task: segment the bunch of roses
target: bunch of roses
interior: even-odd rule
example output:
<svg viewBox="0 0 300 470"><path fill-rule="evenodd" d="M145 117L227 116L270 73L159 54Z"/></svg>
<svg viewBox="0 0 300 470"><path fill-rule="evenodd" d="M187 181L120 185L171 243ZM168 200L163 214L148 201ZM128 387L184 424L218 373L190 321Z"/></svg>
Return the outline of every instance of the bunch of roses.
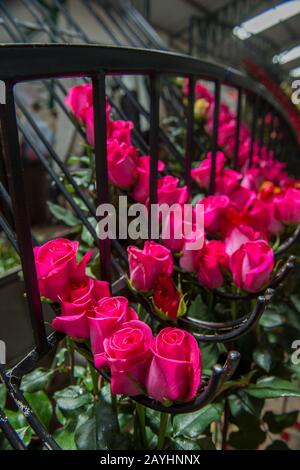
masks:
<svg viewBox="0 0 300 470"><path fill-rule="evenodd" d="M107 143L108 175L110 183L124 190L128 190L135 201L147 204L149 195L150 156L139 156L137 148L132 145L131 140L131 132L134 127L133 121L112 120L110 116L110 107L107 100L106 109ZM69 89L65 102L77 120L85 127L87 140L90 145L94 146L94 112L93 107L92 84L76 85ZM186 202L188 195L186 187L179 187L179 179L171 176L164 176L158 179L158 203ZM164 170L164 163L159 160L158 171L161 172Z"/></svg>
<svg viewBox="0 0 300 470"><path fill-rule="evenodd" d="M267 180L272 182L276 185L287 185L292 188L297 182L288 178L288 174L285 169L285 164L280 162L276 161L274 152L269 150L264 146L260 147L258 141L254 139L253 146L253 150L252 167L256 170L256 174L263 180ZM237 123L237 117L235 113L231 111L226 104L221 102L219 116L218 139L218 144L230 158L234 155ZM213 128L214 96L202 83L197 82L195 86L195 112L197 117L197 108L205 109L200 118L207 120L207 130L211 135ZM247 170L250 152L251 142L251 135L246 125L241 121L240 127L238 162L239 167L243 173ZM183 92L186 97L188 93L188 80L184 80ZM265 120L266 124L270 124L270 115L266 115Z"/></svg>
<svg viewBox="0 0 300 470"><path fill-rule="evenodd" d="M54 239L34 249L35 260L40 292L42 296L60 304L61 314L55 317L52 323L53 328L79 340L90 340L95 366L99 369L110 368L112 393L133 396L144 393L161 402L178 400L187 401L194 397L201 383L201 354L196 340L191 334L177 328L164 328L155 338L148 325L138 319L138 315L125 297L111 297L108 283L94 279L86 274L86 267L92 252L87 253L77 264L78 242L72 242L66 239Z"/></svg>

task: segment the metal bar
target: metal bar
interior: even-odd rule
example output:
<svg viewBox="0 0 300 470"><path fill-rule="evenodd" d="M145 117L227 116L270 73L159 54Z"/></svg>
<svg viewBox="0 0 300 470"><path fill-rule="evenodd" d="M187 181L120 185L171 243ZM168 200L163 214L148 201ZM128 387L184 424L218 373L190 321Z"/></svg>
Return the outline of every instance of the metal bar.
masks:
<svg viewBox="0 0 300 470"><path fill-rule="evenodd" d="M194 113L195 91L195 77L189 77L189 89L188 96L187 119L187 128L186 147L185 170L185 180L188 190L189 196L191 193L191 168L194 149Z"/></svg>
<svg viewBox="0 0 300 470"><path fill-rule="evenodd" d="M106 117L106 104L105 81L105 75L104 71L92 76L93 90L94 131L96 171L96 179L97 201L97 205L109 203L108 169L107 156L107 140ZM111 282L111 251L109 238L103 239L99 238L100 261L101 279Z"/></svg>
<svg viewBox="0 0 300 470"><path fill-rule="evenodd" d="M22 393L16 385L12 382L11 377L9 378L6 370L4 366L0 364L0 377L5 385L8 392L10 396L13 400L15 404L23 414L29 424L36 433L43 443L48 450L60 450L60 448L54 439L49 434L43 425L32 410L24 397Z"/></svg>
<svg viewBox="0 0 300 470"><path fill-rule="evenodd" d="M215 83L214 104L213 127L212 141L211 162L210 178L209 187L209 195L213 195L215 191L216 166L216 160L218 145L218 140L219 118L220 104L221 84L219 80L216 80Z"/></svg>
<svg viewBox="0 0 300 470"><path fill-rule="evenodd" d="M15 450L26 450L26 447L24 443L19 436L10 423L6 415L2 409L1 407L0 409L0 428L8 441Z"/></svg>
<svg viewBox="0 0 300 470"><path fill-rule="evenodd" d="M5 94L6 102L4 110L4 118L2 121L2 130L5 153L5 160L8 176L9 189L12 200L18 244L20 248L25 287L35 342L38 350L45 352L48 348L39 291L34 259L30 227L30 223L23 178L22 165L20 153L13 89L13 83L6 83L6 87Z"/></svg>
<svg viewBox="0 0 300 470"><path fill-rule="evenodd" d="M253 155L255 138L256 133L257 121L258 114L259 100L259 96L255 94L254 101L252 117L251 133L251 137L249 153L249 168L251 168L252 164Z"/></svg>
<svg viewBox="0 0 300 470"><path fill-rule="evenodd" d="M158 166L159 140L159 107L160 87L160 83L159 78L156 74L150 75L150 131L149 135L150 147L150 163L149 186L149 209L151 212L152 205L158 203L157 194ZM150 238L152 238L152 224L151 217L149 217L148 236Z"/></svg>
<svg viewBox="0 0 300 470"><path fill-rule="evenodd" d="M240 133L241 121L242 101L242 90L239 86L238 91L237 105L236 120L236 132L235 139L234 160L234 169L236 170L238 167L238 162L240 143Z"/></svg>

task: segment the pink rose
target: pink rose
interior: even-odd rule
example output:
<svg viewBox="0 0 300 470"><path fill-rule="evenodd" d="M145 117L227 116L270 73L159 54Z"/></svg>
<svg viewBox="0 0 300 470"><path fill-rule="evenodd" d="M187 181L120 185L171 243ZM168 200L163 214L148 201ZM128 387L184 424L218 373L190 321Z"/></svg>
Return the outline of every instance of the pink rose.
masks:
<svg viewBox="0 0 300 470"><path fill-rule="evenodd" d="M134 127L134 125L132 121L128 121L119 120L115 121L111 121L109 128L109 138L117 140L120 144L124 143L129 146L131 146L131 132Z"/></svg>
<svg viewBox="0 0 300 470"><path fill-rule="evenodd" d="M92 146L94 146L94 113L93 106L91 106L86 109L85 108L83 119L85 125L87 142ZM107 123L106 121L107 131L107 137L109 138L111 122L109 112L110 114L110 106L107 99L106 100L106 117Z"/></svg>
<svg viewBox="0 0 300 470"><path fill-rule="evenodd" d="M256 199L256 197L257 197L255 192L241 186L230 193L230 201L232 205L236 207L239 211L243 211L247 210Z"/></svg>
<svg viewBox="0 0 300 470"><path fill-rule="evenodd" d="M124 297L118 296L120 297L103 297L88 313L88 319L91 343L93 354L98 354L103 352L103 343L105 338L111 335L114 331L122 326L126 322L133 320L138 320L138 315L128 304L128 300Z"/></svg>
<svg viewBox="0 0 300 470"><path fill-rule="evenodd" d="M153 356L146 381L146 386L148 394L154 399L161 402L168 400L174 401L178 400L187 401L191 400L196 394L199 388L201 381L201 354L196 340L191 334L181 329L168 327L160 331L153 343L152 350Z"/></svg>
<svg viewBox="0 0 300 470"><path fill-rule="evenodd" d="M81 261L70 274L68 281L59 296L59 300L61 307L61 314L53 319L52 323L52 327L56 330L63 332L72 337L85 339L89 339L89 328L87 316L87 312L103 297L110 296L109 284L107 282L94 279L85 274L86 266L90 259L92 250L83 257Z"/></svg>
<svg viewBox="0 0 300 470"><path fill-rule="evenodd" d="M238 250L233 253L230 260L230 267L233 274L233 280L238 287L250 292L256 292L262 288L268 281L274 267L274 256L273 251L266 241L262 240L257 240L244 243Z"/></svg>
<svg viewBox="0 0 300 470"><path fill-rule="evenodd" d="M200 199L197 204L202 204L204 207L204 223L205 231L210 232L218 232L220 229L221 219L223 216L224 212L229 205L230 201L228 197L220 195L221 196L210 196Z"/></svg>
<svg viewBox="0 0 300 470"><path fill-rule="evenodd" d="M179 179L169 175L168 175L158 179L158 186L157 184L158 192L158 204L166 204L171 205L176 203L181 204L185 204L188 198L188 192L186 186L178 187Z"/></svg>
<svg viewBox="0 0 300 470"><path fill-rule="evenodd" d="M210 179L211 165L212 158L211 157L211 152L208 152L206 159L201 162L197 168L192 169L191 174L192 178L203 188L208 188ZM225 157L223 152L217 152L216 159L216 176L220 175L224 167L225 161Z"/></svg>
<svg viewBox="0 0 300 470"><path fill-rule="evenodd" d="M209 289L215 289L219 287L223 284L224 280L223 273L222 269L228 269L228 256L225 250L225 244L221 241L213 240L206 243L203 248L199 251L197 255L196 264L197 276L200 283L205 287Z"/></svg>
<svg viewBox="0 0 300 470"><path fill-rule="evenodd" d="M240 181L242 177L242 174L236 171L230 169L224 168L222 172L219 176L216 177L215 188L216 194L222 195L226 195L230 196L232 192L240 187Z"/></svg>
<svg viewBox="0 0 300 470"><path fill-rule="evenodd" d="M285 194L274 199L274 201L276 208L276 212L278 217L282 222L295 224L300 222L300 190L291 188L288 188Z"/></svg>
<svg viewBox="0 0 300 470"><path fill-rule="evenodd" d="M138 290L147 292L151 290L160 273L165 273L171 275L173 271L173 258L170 250L163 246L152 241L146 241L142 250L134 246L128 246L128 258L130 273L130 280L134 288Z"/></svg>
<svg viewBox="0 0 300 470"><path fill-rule="evenodd" d="M270 200L267 202L258 199L254 201L254 202L251 208L248 213L249 224L256 230L260 231L264 235L267 239L271 233L275 235L281 232L282 228L282 224L280 222L276 217L274 204L272 200Z"/></svg>
<svg viewBox="0 0 300 470"><path fill-rule="evenodd" d="M40 295L48 298L56 302L68 282L70 275L76 266L76 256L78 249L78 242L72 242L66 239L58 238L45 243L42 246L34 248L34 255L38 280L39 285Z"/></svg>
<svg viewBox="0 0 300 470"><path fill-rule="evenodd" d="M138 395L144 393L144 387L145 381L152 355L151 348L153 338L151 328L143 322L137 320L133 320L123 324L121 328L113 333L111 336L105 339L103 344L104 352L100 354L96 354L94 358L95 366L99 369L106 367L110 367L111 377L111 389L113 394L125 394L131 396Z"/></svg>
<svg viewBox="0 0 300 470"><path fill-rule="evenodd" d="M174 252L178 252L182 250L186 241L188 242L196 236L200 230L204 239L203 229L200 228L203 226L203 220L201 206L197 206L193 208L189 205L184 205L182 206L178 205L164 217L162 217L162 244ZM197 248L201 248L202 245Z"/></svg>
<svg viewBox="0 0 300 470"><path fill-rule="evenodd" d="M75 117L79 120L84 121L85 113L88 108L92 106L93 100L93 95L92 84L83 84L74 86L69 89L65 99L65 103L68 108L70 108Z"/></svg>
<svg viewBox="0 0 300 470"><path fill-rule="evenodd" d="M240 246L249 241L255 240L259 238L260 234L259 232L255 232L252 228L246 225L239 225L238 227L234 227L227 235L225 241L225 247L226 253L230 256L236 251L240 248Z"/></svg>
<svg viewBox="0 0 300 470"><path fill-rule="evenodd" d="M199 250L203 248L205 241L205 233L200 227L196 227L193 234L192 232L190 236L184 238L184 243L182 251L182 255L180 259L180 267L184 270L188 272L194 272L196 269L196 258Z"/></svg>
<svg viewBox="0 0 300 470"><path fill-rule="evenodd" d="M142 156L137 159L137 180L132 192L132 196L134 200L138 202L145 203L149 195L149 189L150 167L150 156ZM165 166L163 162L159 160L158 165L158 170L159 172L163 171Z"/></svg>
<svg viewBox="0 0 300 470"><path fill-rule="evenodd" d="M124 143L120 144L117 140L108 140L107 145L108 167L108 173L110 182L116 186L122 189L127 189L133 185L135 181L137 176L137 172L136 167L138 158L136 148L128 145Z"/></svg>

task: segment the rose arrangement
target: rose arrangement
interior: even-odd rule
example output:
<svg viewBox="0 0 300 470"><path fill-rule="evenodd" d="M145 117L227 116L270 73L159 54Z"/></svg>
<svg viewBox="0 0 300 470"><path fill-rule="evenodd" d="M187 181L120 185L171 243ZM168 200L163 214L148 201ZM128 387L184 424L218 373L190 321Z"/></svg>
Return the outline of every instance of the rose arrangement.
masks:
<svg viewBox="0 0 300 470"><path fill-rule="evenodd" d="M156 422L158 416L127 397L143 396L148 403L159 402L166 406L175 401L182 406L194 398L222 354L226 354L226 344L201 344L201 350L192 334L180 328L180 317L185 315L211 321L235 319L252 308L251 300L227 301L218 296L226 289L233 293L250 293L254 298L266 288L278 266L274 259L275 246L300 222L299 181L289 177L283 164L277 161L274 153L254 143L253 166L248 168L250 135L246 125L241 126L238 166L236 170L229 168L234 151L236 116L222 103L220 115L219 149L216 160L215 194L208 195L212 158L211 153L202 154L192 169L193 184L191 197L179 177L180 162L173 173L168 160L169 175L163 162L159 160L158 203L179 204L179 209L156 220L161 229L170 229L170 238L125 244L128 255L128 294L111 296L109 284L96 278L99 259L92 257L94 241L89 238L84 230L75 230L71 237L81 238L81 242L58 238L34 249L34 253L41 297L57 303L56 315L52 322L53 328L66 334L69 362L55 367L70 374L70 388L55 393L59 410L67 405L66 416L56 413L69 437L75 419L79 422L75 437L78 448L88 447L83 441L87 431L108 415L107 430L114 429L112 442L105 448L118 448L120 435L136 439L138 448L154 448L153 433L158 435L157 447L162 448L165 435L167 448L198 448L204 434L211 444L219 448L218 428L229 429L223 440L235 448L247 448L239 422L245 420L257 447L268 433L260 428L262 423L273 432L272 419L261 415L263 396L280 396L282 387L295 397L294 374L283 345L296 339L297 320L291 305L294 295L289 303L280 300L266 313L245 340L240 338L238 346L243 358L233 382L229 380L211 405L204 408L206 430L199 410L193 423L176 415L167 425L166 414L162 412L159 429ZM130 200L149 206L149 186L150 156L140 154L130 139L134 123L114 120L108 101L106 106L108 169L112 198L126 190ZM92 85L82 85L71 88L66 99L67 106L85 130L88 144L89 165L93 165L94 125ZM204 84L196 83L195 115L210 135L215 99ZM193 214L201 204L204 214L204 228L182 218L185 202L192 202ZM92 172L88 182L83 181L81 188L92 198L95 183ZM89 359L83 368L72 358L74 348ZM189 223L194 228L191 235L175 236L177 229ZM71 395L73 408L77 391L79 404L74 413L70 410L66 398ZM105 382L108 371L112 396L108 397ZM99 406L101 419L91 412L91 400L95 411ZM83 400L88 404L84 406L88 421L82 420ZM114 418L108 408L112 409L117 416L117 426L113 428ZM199 241L199 248L189 249L195 241ZM149 322L149 312L157 315ZM167 327L161 328L161 320L167 323ZM102 372L102 379L98 376L96 369ZM88 165L84 155L83 165Z"/></svg>
<svg viewBox="0 0 300 470"><path fill-rule="evenodd" d="M77 340L90 340L91 350L94 357L95 366L99 369L109 368L111 376L111 386L113 394L125 394L131 396L146 394L163 403L167 401L187 401L193 398L197 392L201 383L201 354L196 340L189 332L176 328L163 328L155 338L147 324L140 320L136 312L125 297L110 297L108 282L95 280L86 274L86 267L92 253L88 252L79 263L75 262L79 243L63 239L55 239L34 250L39 286L42 295L59 304L61 312L52 322L52 327ZM149 289L159 273L171 274L173 264L171 252L160 245L152 246L149 242L147 257L150 263L156 260L156 269L143 279L140 270L140 265L136 263L136 273L140 289ZM162 292L157 291L157 295L163 305ZM131 247L131 257L133 257L135 247Z"/></svg>

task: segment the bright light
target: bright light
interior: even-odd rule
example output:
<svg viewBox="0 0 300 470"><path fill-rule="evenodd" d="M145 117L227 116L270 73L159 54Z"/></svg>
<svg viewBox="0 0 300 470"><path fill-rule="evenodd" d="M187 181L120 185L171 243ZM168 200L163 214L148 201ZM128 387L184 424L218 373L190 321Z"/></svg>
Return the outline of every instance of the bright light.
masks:
<svg viewBox="0 0 300 470"><path fill-rule="evenodd" d="M290 74L291 77L295 78L300 77L300 67L299 67L292 69L289 74Z"/></svg>
<svg viewBox="0 0 300 470"><path fill-rule="evenodd" d="M274 64L275 63L284 64L291 61L297 59L299 56L300 58L300 45L297 46L292 48L292 49L284 51L283 52L279 54L274 56L272 60Z"/></svg>
<svg viewBox="0 0 300 470"><path fill-rule="evenodd" d="M237 36L239 39L243 40L247 39L253 35L257 34L299 13L300 13L300 0L293 0L284 2L242 23L241 25L237 26L233 29L233 34Z"/></svg>

